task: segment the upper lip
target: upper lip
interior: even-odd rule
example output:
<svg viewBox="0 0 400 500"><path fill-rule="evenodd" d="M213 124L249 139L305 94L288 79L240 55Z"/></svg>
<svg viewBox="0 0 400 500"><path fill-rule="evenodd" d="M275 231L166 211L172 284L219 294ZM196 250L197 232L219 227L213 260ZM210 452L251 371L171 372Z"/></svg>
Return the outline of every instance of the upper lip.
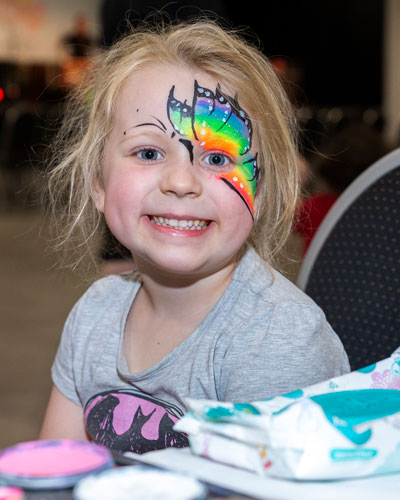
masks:
<svg viewBox="0 0 400 500"><path fill-rule="evenodd" d="M167 213L168 214L162 213L158 213L156 214L148 214L149 217L161 217L170 219L181 220L206 220L208 221L212 219L210 219L206 217L191 215L179 215Z"/></svg>

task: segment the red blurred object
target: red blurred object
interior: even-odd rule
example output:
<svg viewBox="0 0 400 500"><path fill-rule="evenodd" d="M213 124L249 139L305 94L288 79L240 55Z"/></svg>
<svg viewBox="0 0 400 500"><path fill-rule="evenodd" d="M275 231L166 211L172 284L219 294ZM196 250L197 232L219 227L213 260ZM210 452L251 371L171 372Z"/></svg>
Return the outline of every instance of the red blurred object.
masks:
<svg viewBox="0 0 400 500"><path fill-rule="evenodd" d="M288 69L288 64L286 60L284 58L280 57L274 57L270 59L270 61L275 71L279 74L286 74Z"/></svg>
<svg viewBox="0 0 400 500"><path fill-rule="evenodd" d="M294 231L302 236L304 241L303 254L307 251L312 239L326 215L338 197L338 194L328 193L315 193L315 194L301 202L297 210L297 215L294 227Z"/></svg>
<svg viewBox="0 0 400 500"><path fill-rule="evenodd" d="M0 102L4 99L5 95L5 94L4 90L0 87Z"/></svg>

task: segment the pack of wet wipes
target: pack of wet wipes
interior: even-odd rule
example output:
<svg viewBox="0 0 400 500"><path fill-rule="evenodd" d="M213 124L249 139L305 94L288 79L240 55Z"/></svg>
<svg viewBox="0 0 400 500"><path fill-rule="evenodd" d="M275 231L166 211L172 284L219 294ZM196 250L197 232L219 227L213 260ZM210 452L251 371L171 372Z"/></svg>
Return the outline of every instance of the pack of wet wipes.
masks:
<svg viewBox="0 0 400 500"><path fill-rule="evenodd" d="M301 480L316 480L339 479L395 472L400 472L400 348L393 353L391 357L359 370L300 390L264 401L258 401L247 404L239 404L205 400L187 400L189 412L174 425L176 429L187 433L192 451L196 454L262 474Z"/></svg>

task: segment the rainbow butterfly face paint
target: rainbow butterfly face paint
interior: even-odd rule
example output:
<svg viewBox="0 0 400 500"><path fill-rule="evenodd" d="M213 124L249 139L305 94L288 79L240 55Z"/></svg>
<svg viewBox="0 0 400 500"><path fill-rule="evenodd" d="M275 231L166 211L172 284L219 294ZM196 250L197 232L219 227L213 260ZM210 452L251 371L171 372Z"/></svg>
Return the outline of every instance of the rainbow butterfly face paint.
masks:
<svg viewBox="0 0 400 500"><path fill-rule="evenodd" d="M188 105L186 101L182 102L176 99L174 95L174 85L170 91L167 104L168 117L176 132L201 146L206 151L216 151L227 155L235 161L234 168L227 172L223 172L217 174L222 180L242 198L254 220L254 201L256 186L259 175L259 170L257 164L257 154L253 155L250 153L252 137L252 124L247 114L239 105L237 100L223 93L218 84L215 92L202 87L195 80L192 106Z"/></svg>

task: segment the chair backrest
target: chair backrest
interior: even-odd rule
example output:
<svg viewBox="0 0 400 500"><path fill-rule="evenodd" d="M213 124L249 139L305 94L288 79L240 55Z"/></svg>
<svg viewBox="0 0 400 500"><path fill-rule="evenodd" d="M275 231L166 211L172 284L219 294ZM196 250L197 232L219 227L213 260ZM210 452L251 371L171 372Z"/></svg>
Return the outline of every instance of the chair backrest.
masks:
<svg viewBox="0 0 400 500"><path fill-rule="evenodd" d="M352 370L366 366L389 356L400 344L400 147L379 160L362 173L341 195L328 213L313 239L300 269L297 285L316 301L324 311L328 320L341 339L349 356Z"/></svg>

